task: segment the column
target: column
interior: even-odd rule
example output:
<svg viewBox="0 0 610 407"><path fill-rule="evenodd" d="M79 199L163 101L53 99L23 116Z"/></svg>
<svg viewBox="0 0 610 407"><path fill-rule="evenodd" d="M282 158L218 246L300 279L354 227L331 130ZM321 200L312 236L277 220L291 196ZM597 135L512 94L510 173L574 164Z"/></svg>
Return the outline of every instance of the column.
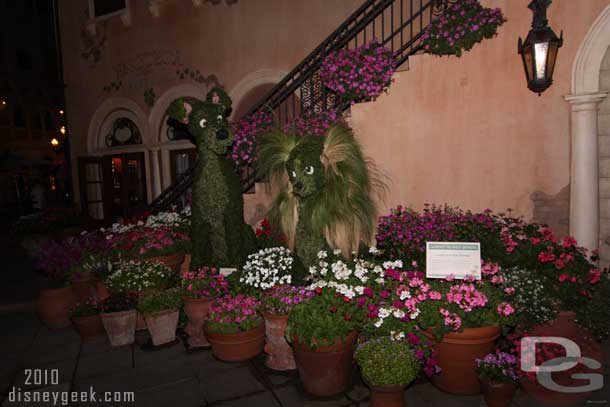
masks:
<svg viewBox="0 0 610 407"><path fill-rule="evenodd" d="M599 247L599 206L598 129L597 124L599 103L603 101L608 92L599 92L597 93L568 95L564 99L569 102L571 106L570 132L571 136L570 193L570 234L577 239L578 243L590 250Z"/></svg>
<svg viewBox="0 0 610 407"><path fill-rule="evenodd" d="M151 148L151 153L152 161L151 159L152 167L152 189L153 199L160 195L162 191L161 186L161 176L159 160L159 148Z"/></svg>

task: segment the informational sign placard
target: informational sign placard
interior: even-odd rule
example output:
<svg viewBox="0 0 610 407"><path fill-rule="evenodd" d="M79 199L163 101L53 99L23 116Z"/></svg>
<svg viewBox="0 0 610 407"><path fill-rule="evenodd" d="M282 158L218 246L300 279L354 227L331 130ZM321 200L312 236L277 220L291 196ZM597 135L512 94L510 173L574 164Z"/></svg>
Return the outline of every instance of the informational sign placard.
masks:
<svg viewBox="0 0 610 407"><path fill-rule="evenodd" d="M481 266L480 243L476 242L426 242L426 277L431 278L445 278L449 275L453 275L457 279L462 279L467 275L474 275L476 279L481 279Z"/></svg>

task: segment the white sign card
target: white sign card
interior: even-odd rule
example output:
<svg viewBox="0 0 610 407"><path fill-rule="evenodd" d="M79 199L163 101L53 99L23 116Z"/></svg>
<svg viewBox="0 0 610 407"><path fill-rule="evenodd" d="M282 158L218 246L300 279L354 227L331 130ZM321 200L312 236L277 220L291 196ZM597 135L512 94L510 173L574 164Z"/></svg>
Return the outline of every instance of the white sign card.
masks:
<svg viewBox="0 0 610 407"><path fill-rule="evenodd" d="M467 275L474 275L478 281L481 277L481 266L480 243L476 242L426 242L426 278L445 278L449 275L453 275L457 279L462 279Z"/></svg>

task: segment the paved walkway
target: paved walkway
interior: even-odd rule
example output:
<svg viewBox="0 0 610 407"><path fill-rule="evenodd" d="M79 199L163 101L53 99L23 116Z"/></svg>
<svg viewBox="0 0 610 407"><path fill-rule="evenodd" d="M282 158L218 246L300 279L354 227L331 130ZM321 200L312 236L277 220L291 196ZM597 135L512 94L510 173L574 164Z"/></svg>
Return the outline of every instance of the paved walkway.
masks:
<svg viewBox="0 0 610 407"><path fill-rule="evenodd" d="M103 392L134 392L134 402L98 403L71 402L69 406L146 406L181 407L204 406L241 407L297 407L368 406L369 393L354 369L354 385L344 396L328 399L318 399L308 396L301 387L296 372L282 373L274 372L264 367L264 355L246 363L225 363L215 360L210 351L187 354L181 344L154 352L143 352L138 345L118 348L111 347L105 337L83 344L72 328L52 331L39 324L33 310L0 314L0 362L0 392L1 406L48 406L54 403L37 403L11 402L11 392L15 386L23 391L46 392L95 391L98 396ZM486 406L481 396L459 397L442 393L428 383L411 386L405 394L408 407L454 407ZM33 374L28 383L28 369L41 369L43 373L58 369L57 385L33 385ZM606 369L606 387L582 406L610 405L608 374ZM540 406L520 391L513 402L513 406ZM138 336L138 342L143 343L147 339L145 334Z"/></svg>

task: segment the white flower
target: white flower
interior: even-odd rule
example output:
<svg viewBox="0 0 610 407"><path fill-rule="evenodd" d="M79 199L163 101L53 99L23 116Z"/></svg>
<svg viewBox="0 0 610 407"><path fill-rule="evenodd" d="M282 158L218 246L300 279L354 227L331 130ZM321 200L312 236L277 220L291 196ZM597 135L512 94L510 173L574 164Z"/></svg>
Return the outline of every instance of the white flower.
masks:
<svg viewBox="0 0 610 407"><path fill-rule="evenodd" d="M405 312L399 309L394 308L392 312L392 314L395 318L399 319L405 316Z"/></svg>
<svg viewBox="0 0 610 407"><path fill-rule="evenodd" d="M379 328L381 327L383 323L383 319L378 319L374 324L375 327Z"/></svg>
<svg viewBox="0 0 610 407"><path fill-rule="evenodd" d="M382 319L383 319L387 318L390 314L390 310L382 307L379 310L378 316Z"/></svg>
<svg viewBox="0 0 610 407"><path fill-rule="evenodd" d="M321 259L327 258L328 255L326 251L319 251L317 255L318 258Z"/></svg>
<svg viewBox="0 0 610 407"><path fill-rule="evenodd" d="M339 249L335 249L334 251L333 249L333 253L336 257L337 256L341 254L341 250Z"/></svg>

